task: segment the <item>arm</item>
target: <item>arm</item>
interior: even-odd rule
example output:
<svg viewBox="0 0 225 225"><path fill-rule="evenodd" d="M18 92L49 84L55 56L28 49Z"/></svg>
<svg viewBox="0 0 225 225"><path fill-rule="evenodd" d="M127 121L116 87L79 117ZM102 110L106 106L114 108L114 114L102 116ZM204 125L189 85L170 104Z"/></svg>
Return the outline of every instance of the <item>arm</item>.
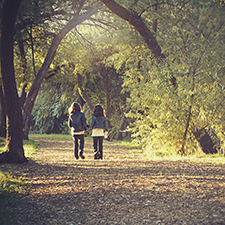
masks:
<svg viewBox="0 0 225 225"><path fill-rule="evenodd" d="M88 126L86 122L86 118L84 113L82 117L83 118L81 118L83 126L85 129L86 131L88 127Z"/></svg>
<svg viewBox="0 0 225 225"><path fill-rule="evenodd" d="M106 117L104 122L105 130L105 137L107 140L108 136L108 127Z"/></svg>
<svg viewBox="0 0 225 225"><path fill-rule="evenodd" d="M88 126L92 129L95 123L95 118L96 117L92 116L90 125Z"/></svg>
<svg viewBox="0 0 225 225"><path fill-rule="evenodd" d="M68 121L68 127L71 128L72 128L72 125L71 116L69 116Z"/></svg>
<svg viewBox="0 0 225 225"><path fill-rule="evenodd" d="M104 125L105 131L108 131L108 126L106 118L105 117Z"/></svg>

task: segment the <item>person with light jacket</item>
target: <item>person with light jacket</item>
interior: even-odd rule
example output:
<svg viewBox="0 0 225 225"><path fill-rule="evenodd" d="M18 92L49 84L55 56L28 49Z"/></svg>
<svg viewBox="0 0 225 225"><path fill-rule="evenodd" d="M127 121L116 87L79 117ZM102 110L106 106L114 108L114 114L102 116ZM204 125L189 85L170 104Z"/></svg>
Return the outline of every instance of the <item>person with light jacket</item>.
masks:
<svg viewBox="0 0 225 225"><path fill-rule="evenodd" d="M104 111L102 106L98 104L98 105L95 106L91 120L91 122L89 126L92 130L93 141L94 153L94 159L103 159L103 141L104 137L107 138L108 138L108 128L106 118L104 114Z"/></svg>
<svg viewBox="0 0 225 225"><path fill-rule="evenodd" d="M73 102L68 110L68 111L70 115L68 121L68 125L71 129L72 138L73 138L74 153L75 159L79 159L79 157L82 159L86 158L83 156L84 142L84 134L88 127L86 123L85 113L81 112L81 107L79 103L75 102ZM80 148L79 150L78 152L78 148Z"/></svg>

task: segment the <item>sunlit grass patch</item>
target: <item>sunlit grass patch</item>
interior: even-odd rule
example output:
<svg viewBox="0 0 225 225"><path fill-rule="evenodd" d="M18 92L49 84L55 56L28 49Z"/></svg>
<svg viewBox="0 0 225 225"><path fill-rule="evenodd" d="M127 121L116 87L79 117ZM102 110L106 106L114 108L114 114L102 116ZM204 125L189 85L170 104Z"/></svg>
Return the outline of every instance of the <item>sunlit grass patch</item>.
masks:
<svg viewBox="0 0 225 225"><path fill-rule="evenodd" d="M37 141L31 140L24 140L23 142L24 152L25 156L29 158L32 158L33 154L35 154L37 152L37 148L39 144Z"/></svg>
<svg viewBox="0 0 225 225"><path fill-rule="evenodd" d="M72 139L72 138L71 134L30 134L29 137L41 137L46 138L50 137L51 139L51 137L55 138L59 138ZM92 139L92 137L88 136L89 137L85 137L85 139Z"/></svg>
<svg viewBox="0 0 225 225"><path fill-rule="evenodd" d="M200 162L220 163L224 164L225 162L225 156L220 154L206 154L202 151L199 149L195 151L197 152L193 152L186 155L180 155L176 152L172 151L168 149L158 148L160 149L147 149L143 151L143 158L149 159L157 161L162 160L180 161L184 161L186 160L194 162Z"/></svg>
<svg viewBox="0 0 225 225"><path fill-rule="evenodd" d="M128 151L130 152L128 153L141 154L143 153L143 149L132 149Z"/></svg>
<svg viewBox="0 0 225 225"><path fill-rule="evenodd" d="M26 157L31 158L32 158L32 155L36 153L37 149L37 148L39 144L37 141L31 140L24 140L23 143L24 153ZM0 141L0 153L4 152L5 151L6 151L5 143L5 139L1 138L2 141Z"/></svg>
<svg viewBox="0 0 225 225"><path fill-rule="evenodd" d="M30 134L29 137L44 137L44 138L48 137L63 138L69 139L70 138L71 140L71 135L61 134Z"/></svg>
<svg viewBox="0 0 225 225"><path fill-rule="evenodd" d="M130 141L117 141L113 142L115 145L122 146L133 147L137 148L141 148L141 146L137 143Z"/></svg>

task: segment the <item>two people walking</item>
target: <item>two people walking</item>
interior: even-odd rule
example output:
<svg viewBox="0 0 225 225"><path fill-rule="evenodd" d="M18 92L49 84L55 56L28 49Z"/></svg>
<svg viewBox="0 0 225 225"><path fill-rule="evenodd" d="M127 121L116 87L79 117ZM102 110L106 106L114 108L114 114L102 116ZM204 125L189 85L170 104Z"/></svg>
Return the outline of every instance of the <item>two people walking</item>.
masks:
<svg viewBox="0 0 225 225"><path fill-rule="evenodd" d="M84 144L84 135L85 131L89 128L92 129L93 142L94 152L94 159L103 159L103 141L104 137L108 139L108 128L106 118L104 114L104 110L102 106L98 104L98 105L95 106L89 127L86 122L85 114L81 112L81 107L79 103L75 102L73 102L70 107L68 111L70 115L68 121L68 125L71 129L71 132L73 140L74 152L75 159L79 159L79 156L82 160L83 159L85 158L83 154Z"/></svg>

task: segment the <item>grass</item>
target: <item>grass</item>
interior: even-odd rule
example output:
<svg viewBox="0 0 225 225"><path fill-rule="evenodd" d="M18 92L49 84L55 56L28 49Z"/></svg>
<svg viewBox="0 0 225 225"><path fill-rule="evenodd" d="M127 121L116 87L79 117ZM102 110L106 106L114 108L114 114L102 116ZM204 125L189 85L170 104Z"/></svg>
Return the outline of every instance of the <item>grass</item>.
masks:
<svg viewBox="0 0 225 225"><path fill-rule="evenodd" d="M37 148L39 144L37 141L31 140L25 140L23 141L24 153L27 158L32 158L32 155L36 153L37 149ZM5 139L1 138L0 145L0 153L4 152L6 150L5 143Z"/></svg>
<svg viewBox="0 0 225 225"><path fill-rule="evenodd" d="M43 138L50 137L59 138L72 139L72 136L69 134L30 134L29 137L45 137ZM88 136L89 137L85 137L85 139L92 139L92 137Z"/></svg>
<svg viewBox="0 0 225 225"><path fill-rule="evenodd" d="M71 139L71 135L61 134L30 134L29 137L46 137L44 138L48 137L52 137L61 138Z"/></svg>
<svg viewBox="0 0 225 225"><path fill-rule="evenodd" d="M182 156L174 152L168 150L162 149L154 150L148 149L143 151L143 158L146 158L157 161L161 160L166 160L177 161L179 160L184 161L188 161L200 163L208 163L221 164L225 164L225 155L219 154L206 154L202 151L199 149L191 154L184 156Z"/></svg>
<svg viewBox="0 0 225 225"><path fill-rule="evenodd" d="M112 143L116 144L114 145L122 146L133 147L137 148L141 148L142 147L138 144L134 142L130 141L116 141Z"/></svg>

